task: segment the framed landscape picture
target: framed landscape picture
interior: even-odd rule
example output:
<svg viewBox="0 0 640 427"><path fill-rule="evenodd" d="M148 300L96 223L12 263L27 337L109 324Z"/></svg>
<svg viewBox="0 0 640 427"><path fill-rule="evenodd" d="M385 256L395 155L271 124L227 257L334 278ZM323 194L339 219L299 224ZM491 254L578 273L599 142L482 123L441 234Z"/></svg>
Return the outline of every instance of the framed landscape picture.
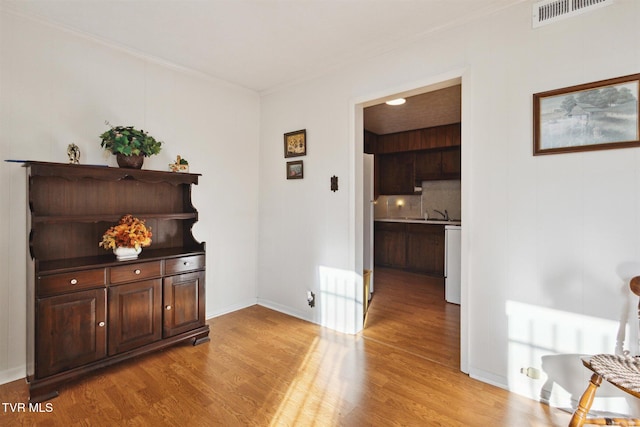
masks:
<svg viewBox="0 0 640 427"><path fill-rule="evenodd" d="M285 158L301 156L305 156L307 148L306 135L306 131L305 129L287 133L284 134L284 154Z"/></svg>
<svg viewBox="0 0 640 427"><path fill-rule="evenodd" d="M286 168L287 179L303 179L303 161L302 160L298 161L287 162Z"/></svg>
<svg viewBox="0 0 640 427"><path fill-rule="evenodd" d="M640 146L639 109L638 101L640 97L640 73L596 82L539 93L533 95L534 129L534 155L597 150Z"/></svg>

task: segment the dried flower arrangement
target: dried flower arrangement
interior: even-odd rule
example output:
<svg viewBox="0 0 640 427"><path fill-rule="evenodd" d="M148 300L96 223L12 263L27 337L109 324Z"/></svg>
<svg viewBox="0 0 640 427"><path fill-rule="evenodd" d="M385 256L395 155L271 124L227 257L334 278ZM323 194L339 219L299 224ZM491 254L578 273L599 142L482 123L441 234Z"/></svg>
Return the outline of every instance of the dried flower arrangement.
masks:
<svg viewBox="0 0 640 427"><path fill-rule="evenodd" d="M117 225L111 227L105 232L99 245L107 250L111 249L115 249L119 247L129 247L138 249L150 245L152 235L151 228L145 226L145 221L134 217L130 213L122 217Z"/></svg>

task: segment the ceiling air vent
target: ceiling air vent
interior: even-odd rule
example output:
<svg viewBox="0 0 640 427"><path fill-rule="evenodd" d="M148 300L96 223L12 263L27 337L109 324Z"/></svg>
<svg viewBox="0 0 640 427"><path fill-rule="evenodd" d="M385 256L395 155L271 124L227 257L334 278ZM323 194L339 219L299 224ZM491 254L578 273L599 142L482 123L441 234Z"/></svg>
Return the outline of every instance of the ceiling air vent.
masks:
<svg viewBox="0 0 640 427"><path fill-rule="evenodd" d="M612 4L614 0L544 0L534 4L533 9L532 24L533 28L538 27L567 18L602 7Z"/></svg>

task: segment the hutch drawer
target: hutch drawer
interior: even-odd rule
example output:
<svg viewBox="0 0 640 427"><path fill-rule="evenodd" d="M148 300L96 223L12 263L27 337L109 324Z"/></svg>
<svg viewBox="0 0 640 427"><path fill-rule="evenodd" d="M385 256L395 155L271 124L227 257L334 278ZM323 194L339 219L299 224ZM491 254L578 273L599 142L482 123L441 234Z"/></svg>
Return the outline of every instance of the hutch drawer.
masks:
<svg viewBox="0 0 640 427"><path fill-rule="evenodd" d="M161 276L161 261L148 262L131 264L110 268L110 283L116 284L156 277Z"/></svg>
<svg viewBox="0 0 640 427"><path fill-rule="evenodd" d="M196 270L204 268L205 264L205 255L196 255L192 256L188 256L170 259L165 260L165 275L171 275L188 271Z"/></svg>
<svg viewBox="0 0 640 427"><path fill-rule="evenodd" d="M105 268L84 270L67 273L56 274L39 276L37 283L37 292L38 296L44 296L70 292L98 287L105 286Z"/></svg>

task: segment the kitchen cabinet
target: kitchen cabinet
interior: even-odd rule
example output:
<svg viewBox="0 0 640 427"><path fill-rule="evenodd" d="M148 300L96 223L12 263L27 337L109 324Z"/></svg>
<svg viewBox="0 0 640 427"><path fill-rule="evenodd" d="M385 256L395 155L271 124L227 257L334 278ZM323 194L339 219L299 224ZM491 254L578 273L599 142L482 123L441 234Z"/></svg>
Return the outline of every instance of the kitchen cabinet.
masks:
<svg viewBox="0 0 640 427"><path fill-rule="evenodd" d="M460 179L461 169L461 152L460 147L455 147L450 149L420 151L415 153L415 178L416 184L424 181L433 180Z"/></svg>
<svg viewBox="0 0 640 427"><path fill-rule="evenodd" d="M440 149L461 146L461 123L455 123L446 125L381 135L376 135L369 132L365 131L365 152L376 154L386 154L399 152L423 150Z"/></svg>
<svg viewBox="0 0 640 427"><path fill-rule="evenodd" d="M461 151L459 146L447 149L426 150L377 155L375 164L374 181L377 186L374 195L393 195L414 194L414 187L421 185L422 181L460 179L461 175Z"/></svg>
<svg viewBox="0 0 640 427"><path fill-rule="evenodd" d="M375 221L374 230L374 263L378 266L398 268L444 278L444 225L436 224L404 223L398 222Z"/></svg>
<svg viewBox="0 0 640 427"><path fill-rule="evenodd" d="M385 195L393 195L414 194L414 186L420 186L422 181L460 179L461 173L460 123L453 124L384 135L377 135L365 131L366 152L375 153L374 180L374 196Z"/></svg>
<svg viewBox="0 0 640 427"><path fill-rule="evenodd" d="M388 154L380 156L378 164L379 170L379 193L387 195L400 194L413 194L414 190L414 152L403 152L399 153Z"/></svg>
<svg viewBox="0 0 640 427"><path fill-rule="evenodd" d="M28 246L27 267L27 376L31 402L39 402L57 396L60 385L106 366L182 342L197 344L208 341L209 328L205 321L205 244L195 241L191 230L199 216L191 201L191 189L198 181L199 174L177 173L42 162L25 162L28 181ZM127 213L146 221L153 233L151 247L145 247L137 260L117 261L114 255L98 247L104 232Z"/></svg>
<svg viewBox="0 0 640 427"><path fill-rule="evenodd" d="M376 265L399 268L405 268L406 264L406 225L402 223L384 222L375 222L374 227L374 261Z"/></svg>
<svg viewBox="0 0 640 427"><path fill-rule="evenodd" d="M442 148L459 147L461 143L460 132L460 123L451 123L453 124L432 127L423 129L410 130L402 132L390 133L383 135L377 135L371 132L365 130L364 135L364 145L366 153L377 154L382 154L397 153L405 151L430 150Z"/></svg>
<svg viewBox="0 0 640 427"><path fill-rule="evenodd" d="M377 145L377 134L366 130L364 130L363 141L363 152L370 154L375 154Z"/></svg>
<svg viewBox="0 0 640 427"><path fill-rule="evenodd" d="M406 268L413 271L417 271L431 275L440 277L444 277L444 226L440 225L424 224L407 224L406 234L407 250L407 257Z"/></svg>

